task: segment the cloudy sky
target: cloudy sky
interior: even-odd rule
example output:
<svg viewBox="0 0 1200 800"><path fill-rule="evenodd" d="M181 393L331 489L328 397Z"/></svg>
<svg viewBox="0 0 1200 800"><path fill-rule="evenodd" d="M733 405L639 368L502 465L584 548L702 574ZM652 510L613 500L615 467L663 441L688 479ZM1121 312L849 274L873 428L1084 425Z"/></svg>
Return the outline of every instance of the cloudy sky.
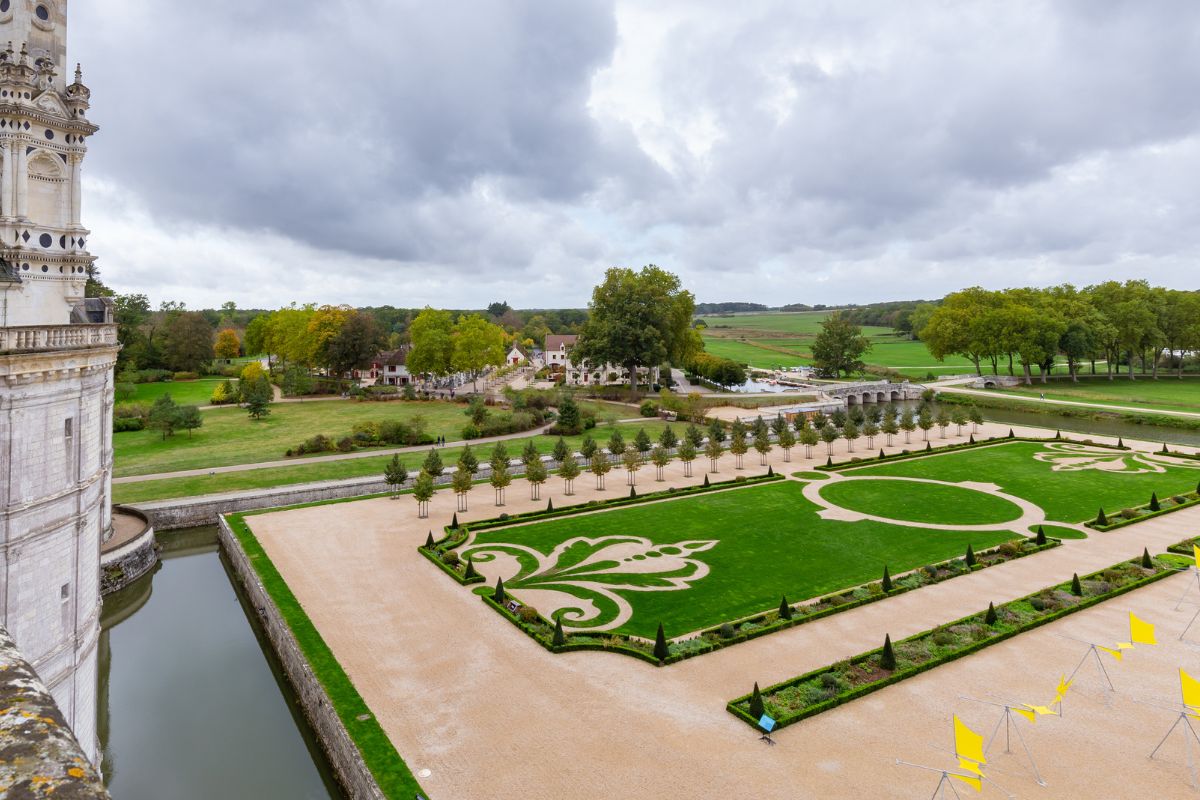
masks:
<svg viewBox="0 0 1200 800"><path fill-rule="evenodd" d="M916 2L513 0L207 0L72 1L68 58L82 62L100 132L90 143L84 213L104 279L116 288L207 307L232 299L244 308L302 302L472 307L503 299L519 307L583 306L606 266L656 263L678 273L701 301L838 303L935 296L968 285L1002 286L1139 277L1177 288L1196 288L1200 257L1200 5L1191 0L1100 0Z"/></svg>

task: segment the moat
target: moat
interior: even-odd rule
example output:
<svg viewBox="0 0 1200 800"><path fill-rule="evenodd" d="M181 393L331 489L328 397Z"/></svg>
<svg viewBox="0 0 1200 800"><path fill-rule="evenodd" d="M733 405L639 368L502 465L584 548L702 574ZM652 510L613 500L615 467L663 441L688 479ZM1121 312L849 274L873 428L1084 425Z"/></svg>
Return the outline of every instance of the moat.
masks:
<svg viewBox="0 0 1200 800"><path fill-rule="evenodd" d="M239 798L338 798L342 797L277 665L230 578L217 546L215 526L159 533L162 560L159 568L130 586L104 599L100 648L98 724L104 777L113 797L128 800Z"/></svg>

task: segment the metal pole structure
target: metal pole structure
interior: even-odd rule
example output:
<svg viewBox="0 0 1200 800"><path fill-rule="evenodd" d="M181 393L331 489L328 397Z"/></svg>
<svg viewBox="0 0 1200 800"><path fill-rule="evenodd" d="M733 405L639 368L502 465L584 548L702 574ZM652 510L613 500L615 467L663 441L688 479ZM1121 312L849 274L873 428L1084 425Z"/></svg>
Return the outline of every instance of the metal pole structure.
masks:
<svg viewBox="0 0 1200 800"><path fill-rule="evenodd" d="M1200 739L1192 725L1188 712L1180 712L1178 716L1167 733L1151 753L1149 757L1152 760L1182 721L1187 729L1185 733L1185 742L1187 763L1193 789L1200 788L1197 779L1196 769L1192 751L1192 739L1196 739L1197 743L1200 743Z"/></svg>
<svg viewBox="0 0 1200 800"><path fill-rule="evenodd" d="M1189 584L1179 598L1174 610L1178 611L1183 603L1187 595L1191 590L1191 585ZM1194 575L1197 588L1200 588L1200 565L1189 568L1189 571Z"/></svg>

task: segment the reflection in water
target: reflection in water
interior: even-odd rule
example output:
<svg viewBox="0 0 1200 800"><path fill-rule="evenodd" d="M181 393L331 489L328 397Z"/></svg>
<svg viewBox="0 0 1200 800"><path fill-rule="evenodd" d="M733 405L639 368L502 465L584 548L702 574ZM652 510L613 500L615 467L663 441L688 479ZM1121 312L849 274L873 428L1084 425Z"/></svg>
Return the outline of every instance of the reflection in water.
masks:
<svg viewBox="0 0 1200 800"><path fill-rule="evenodd" d="M340 794L270 650L237 593L218 551L215 526L159 534L163 560L153 573L104 600L99 658L99 733L103 755L102 769L113 797L128 800L167 798L339 798Z"/></svg>

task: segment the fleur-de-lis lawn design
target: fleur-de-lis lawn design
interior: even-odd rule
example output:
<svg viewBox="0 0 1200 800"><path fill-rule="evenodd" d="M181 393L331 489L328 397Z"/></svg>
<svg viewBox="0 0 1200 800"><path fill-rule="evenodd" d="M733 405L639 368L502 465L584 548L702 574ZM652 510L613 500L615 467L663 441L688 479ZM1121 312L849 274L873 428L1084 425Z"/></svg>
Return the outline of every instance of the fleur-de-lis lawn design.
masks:
<svg viewBox="0 0 1200 800"><path fill-rule="evenodd" d="M1045 445L1046 449L1034 455L1034 459L1052 464L1053 471L1068 471L1097 470L1130 474L1153 473L1163 473L1170 467L1200 469L1200 462L1163 454L1132 451L1116 451L1112 449L1073 443L1051 443Z"/></svg>
<svg viewBox="0 0 1200 800"><path fill-rule="evenodd" d="M607 631L625 624L632 617L632 606L619 592L677 591L686 589L709 573L709 566L693 556L717 545L719 540L698 540L658 545L644 537L615 535L597 538L577 537L561 542L549 555L524 545L503 542L467 546L462 553L481 565L504 555L515 558L520 568L514 576L503 575L506 588L556 591L580 600L582 605L553 609L568 627Z"/></svg>

